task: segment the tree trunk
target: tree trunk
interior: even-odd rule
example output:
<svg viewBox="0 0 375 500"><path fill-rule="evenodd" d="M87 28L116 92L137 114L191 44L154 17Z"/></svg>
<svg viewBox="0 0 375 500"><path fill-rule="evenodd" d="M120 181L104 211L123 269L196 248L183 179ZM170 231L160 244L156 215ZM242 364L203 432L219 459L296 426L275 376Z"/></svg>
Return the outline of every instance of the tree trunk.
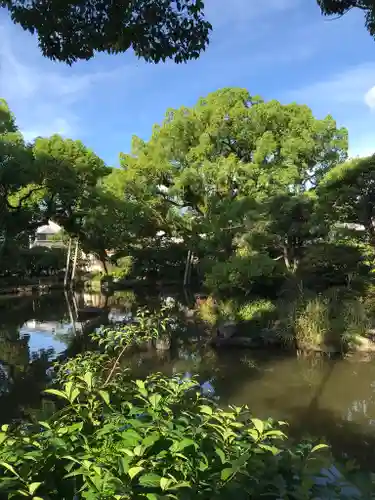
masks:
<svg viewBox="0 0 375 500"><path fill-rule="evenodd" d="M68 283L68 279L70 267L71 251L72 244L72 240L70 237L69 241L67 254L66 265L64 280L64 287L66 288Z"/></svg>
<svg viewBox="0 0 375 500"><path fill-rule="evenodd" d="M189 250L187 256L185 267L184 277L183 282L183 286L186 287L189 283L189 272L191 261L191 250Z"/></svg>
<svg viewBox="0 0 375 500"><path fill-rule="evenodd" d="M102 263L105 274L108 275L108 269L106 259L106 256L107 258L106 254L101 254L99 258L100 258L101 263Z"/></svg>
<svg viewBox="0 0 375 500"><path fill-rule="evenodd" d="M75 276L77 264L78 256L79 245L79 241L77 237L76 242L75 251L74 255L72 271L71 278L71 287L73 287L74 283Z"/></svg>

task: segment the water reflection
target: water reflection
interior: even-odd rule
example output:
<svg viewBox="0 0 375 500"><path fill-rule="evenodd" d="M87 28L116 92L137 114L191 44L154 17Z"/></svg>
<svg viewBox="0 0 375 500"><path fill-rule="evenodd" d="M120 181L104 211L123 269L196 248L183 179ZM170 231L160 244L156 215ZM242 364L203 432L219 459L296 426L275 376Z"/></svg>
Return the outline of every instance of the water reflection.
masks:
<svg viewBox="0 0 375 500"><path fill-rule="evenodd" d="M222 404L247 404L258 417L272 417L290 421L290 432L298 438L307 434L327 439L338 453L346 453L359 459L364 466L372 462L375 443L375 363L371 358L329 359L322 357L299 357L284 353L258 352L238 350L218 351L206 348L199 342L201 335L192 321L184 321L188 298L170 292L136 296L133 292L126 291L110 296L94 294L58 294L0 299L0 421L21 417L31 409L41 407L40 392L48 381L48 369L52 358L61 355L72 355L91 347L88 333L101 324L130 320L137 305L147 305L151 308L167 302L174 306L175 332L171 348L166 351L145 350L131 355L123 362L134 371L134 376L143 376L151 372L160 371L170 375L178 374L197 375L205 393L219 397Z"/></svg>

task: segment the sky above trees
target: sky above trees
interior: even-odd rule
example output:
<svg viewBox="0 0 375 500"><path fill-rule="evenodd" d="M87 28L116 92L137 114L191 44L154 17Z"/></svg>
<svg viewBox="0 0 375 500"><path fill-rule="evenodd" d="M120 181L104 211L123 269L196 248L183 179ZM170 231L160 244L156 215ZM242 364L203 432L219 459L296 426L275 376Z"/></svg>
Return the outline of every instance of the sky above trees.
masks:
<svg viewBox="0 0 375 500"><path fill-rule="evenodd" d="M35 39L10 22L6 13L0 10L0 96L5 98L16 115L18 124L27 139L57 133L82 141L110 164L118 164L118 152L129 152L131 136L135 134L145 139L149 138L153 124L161 121L167 107L190 106L201 96L222 87L231 86L246 87L253 95L259 94L266 99L277 99L284 103L294 101L311 106L314 113L319 118L331 113L340 125L344 125L349 129L350 155L366 155L374 152L373 140L375 124L375 43L364 27L362 12L351 12L341 19L333 21L322 17L315 0L266 0L259 2L244 0L207 0L207 17L214 29L209 48L200 58L185 65L175 65L171 62L157 66L140 62L130 53L119 56L100 55L88 62L80 62L71 67L44 59L40 52Z"/></svg>

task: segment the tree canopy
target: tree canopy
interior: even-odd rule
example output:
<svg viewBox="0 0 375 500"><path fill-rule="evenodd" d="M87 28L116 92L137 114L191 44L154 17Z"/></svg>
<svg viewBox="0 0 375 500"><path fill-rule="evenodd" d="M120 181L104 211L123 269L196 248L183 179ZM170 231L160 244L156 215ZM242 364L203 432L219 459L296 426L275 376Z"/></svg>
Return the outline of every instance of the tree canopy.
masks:
<svg viewBox="0 0 375 500"><path fill-rule="evenodd" d="M323 15L330 16L342 16L354 8L359 9L364 12L366 29L367 29L372 37L375 37L375 4L373 0L317 0L318 5L321 9Z"/></svg>
<svg viewBox="0 0 375 500"><path fill-rule="evenodd" d="M136 56L150 62L171 59L178 63L197 58L207 45L211 26L204 18L204 2L199 0L123 0L114 2L109 0L0 0L0 5L9 11L12 21L31 33L36 33L42 54L51 59L71 64L78 60L89 60L98 52L115 53L122 53L132 48Z"/></svg>
<svg viewBox="0 0 375 500"><path fill-rule="evenodd" d="M275 100L266 101L242 88L224 88L203 97L194 106L167 110L163 123L154 126L149 140L133 137L131 152L120 154L120 168L109 168L99 157L80 142L54 135L46 138L38 137L31 145L25 142L6 103L2 101L0 117L0 143L1 235L0 258L6 267L11 261L6 256L16 255L15 249L27 246L28 239L38 226L52 220L60 224L69 236L78 239L83 250L99 257L107 274L123 264L135 279L146 277L181 280L192 267L193 278L209 287L225 291L248 290L265 285L275 290L287 279L306 279L314 283L318 263L322 261L330 276L337 267L343 269L334 280L344 283L347 275L361 270L359 259L370 263L374 243L373 158L347 160L348 135L345 128L339 128L331 115L318 120L307 106L294 103L282 104ZM349 235L342 230L354 223L364 226L364 231ZM341 264L338 257L344 254L345 244L349 261Z"/></svg>

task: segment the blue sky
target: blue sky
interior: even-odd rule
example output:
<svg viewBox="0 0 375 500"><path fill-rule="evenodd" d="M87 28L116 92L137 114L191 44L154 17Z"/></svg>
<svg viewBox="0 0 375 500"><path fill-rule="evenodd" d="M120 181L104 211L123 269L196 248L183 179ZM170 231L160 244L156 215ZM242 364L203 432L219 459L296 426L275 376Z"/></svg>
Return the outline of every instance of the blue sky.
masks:
<svg viewBox="0 0 375 500"><path fill-rule="evenodd" d="M277 99L284 103L294 101L311 106L316 117L322 117L329 113L341 124L349 129L351 155L365 155L375 152L375 43L366 31L361 12L352 12L341 19L332 21L322 17L314 0L206 0L206 13L214 28L209 48L199 59L180 66L170 63L155 65L140 62L130 53L119 56L100 55L88 62L80 62L71 67L49 61L41 56L35 39L8 20L6 12L0 10L0 96L5 98L16 115L19 126L28 139L57 132L69 137L80 139L111 165L118 165L118 152L129 152L132 134L148 139L153 124L161 121L167 108L194 104L198 98L221 87L232 86L246 87L252 94L259 94L266 99Z"/></svg>

